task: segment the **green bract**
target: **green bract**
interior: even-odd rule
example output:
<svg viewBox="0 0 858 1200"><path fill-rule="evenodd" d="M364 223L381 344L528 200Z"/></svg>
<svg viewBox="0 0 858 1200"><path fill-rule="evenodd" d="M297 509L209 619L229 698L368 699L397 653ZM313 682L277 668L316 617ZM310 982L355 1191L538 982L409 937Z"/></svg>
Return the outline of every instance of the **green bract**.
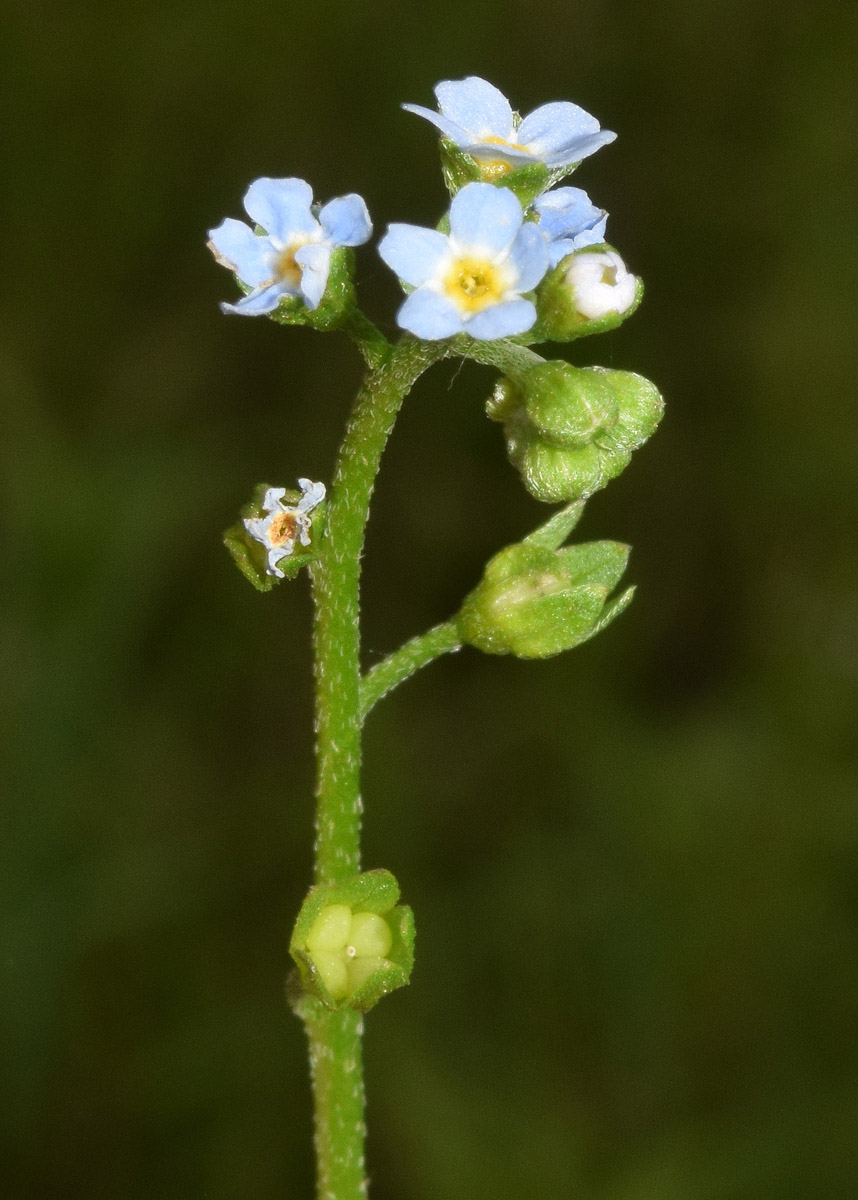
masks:
<svg viewBox="0 0 858 1200"><path fill-rule="evenodd" d="M262 483L254 488L253 499L241 509L241 520L228 528L223 535L223 540L237 567L257 590L268 593L281 581L267 571L267 551L264 545L250 535L244 524L244 519L260 518L264 513L263 498L270 488L270 484ZM289 556L279 560L278 567L285 578L292 579L317 556L317 546L325 526L325 502L316 507L313 514L312 539L308 547L297 543ZM290 504L297 504L302 494L296 490L286 490L283 499Z"/></svg>
<svg viewBox="0 0 858 1200"><path fill-rule="evenodd" d="M632 451L642 445L656 428L663 410L663 400L654 385L639 375L597 367L576 368L562 361L540 363L515 382L501 379L487 405L487 415L503 424L509 458L520 471L526 487L534 497L547 503L588 497L627 467Z"/></svg>
<svg viewBox="0 0 858 1200"><path fill-rule="evenodd" d="M330 1009L352 1008L366 1012L388 993L408 983L414 960L414 918L410 907L398 904L399 886L392 874L385 870L374 870L355 875L340 883L319 885L311 889L299 913L290 943L290 952L297 965L303 989Z"/></svg>
<svg viewBox="0 0 858 1200"><path fill-rule="evenodd" d="M505 548L491 559L478 586L468 595L456 620L463 641L485 652L496 654L513 654L522 658L545 658L571 648L594 636L628 605L635 589L630 588L609 603L607 599L624 572L630 547L614 542L604 541L557 549L581 513L581 503L566 508L524 541Z"/></svg>

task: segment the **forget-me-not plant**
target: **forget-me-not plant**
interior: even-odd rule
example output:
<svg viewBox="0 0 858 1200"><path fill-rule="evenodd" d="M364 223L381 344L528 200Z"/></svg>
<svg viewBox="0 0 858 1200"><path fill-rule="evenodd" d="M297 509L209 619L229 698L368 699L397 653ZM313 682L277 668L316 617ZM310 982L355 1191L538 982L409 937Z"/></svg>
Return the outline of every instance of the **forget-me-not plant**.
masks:
<svg viewBox="0 0 858 1200"><path fill-rule="evenodd" d="M373 230L365 203L353 192L316 206L309 183L297 178L260 178L250 185L243 202L254 227L228 217L208 235L215 258L233 272L245 296L223 310L343 333L353 340L366 365L329 485L301 476L296 493L262 482L224 539L240 570L262 592L308 568L314 599L316 806L315 878L296 919L288 951L295 965L286 989L293 1008L307 1028L314 1099L319 1200L366 1200L361 1015L409 980L414 958L414 917L390 871L360 869L362 722L387 693L438 657L467 645L486 653L539 659L571 649L599 633L628 605L634 589L616 590L626 566L628 547L612 541L566 544L588 498L621 472L658 423L663 403L654 385L630 371L578 366L532 349L539 343L568 341L615 327L639 304L643 286L604 239L607 216L580 188L551 188L581 161L615 137L571 102L547 103L521 119L493 85L475 76L437 84L438 112L406 104L441 130L441 168L451 199L436 228L397 222L390 225L377 250L408 293L395 316L401 335L389 339L357 304L355 248L367 242ZM466 359L493 369L497 376L486 414L502 425L509 459L532 498L561 506L527 536L495 553L456 613L393 651L367 671L361 668L359 584L365 529L380 459L403 401L422 374L443 359Z"/></svg>

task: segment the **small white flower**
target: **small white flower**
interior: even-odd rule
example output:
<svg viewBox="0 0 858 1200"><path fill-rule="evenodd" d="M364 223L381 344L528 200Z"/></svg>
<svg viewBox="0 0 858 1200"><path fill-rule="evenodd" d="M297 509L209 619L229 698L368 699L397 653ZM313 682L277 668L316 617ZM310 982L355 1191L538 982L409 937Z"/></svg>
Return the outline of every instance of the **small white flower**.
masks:
<svg viewBox="0 0 858 1200"><path fill-rule="evenodd" d="M622 314L633 305L637 292L637 278L629 272L619 255L611 250L598 253L583 253L575 255L565 273L565 281L572 290L575 309L588 319L597 320L611 313Z"/></svg>
<svg viewBox="0 0 858 1200"><path fill-rule="evenodd" d="M280 560L292 554L296 542L303 546L309 545L312 522L309 513L322 502L326 493L325 484L301 478L297 481L303 494L296 505L283 504L282 498L287 490L283 488L269 488L264 495L262 505L266 517L244 519L244 526L252 537L266 547L268 551L266 573L284 579L284 575L277 565Z"/></svg>

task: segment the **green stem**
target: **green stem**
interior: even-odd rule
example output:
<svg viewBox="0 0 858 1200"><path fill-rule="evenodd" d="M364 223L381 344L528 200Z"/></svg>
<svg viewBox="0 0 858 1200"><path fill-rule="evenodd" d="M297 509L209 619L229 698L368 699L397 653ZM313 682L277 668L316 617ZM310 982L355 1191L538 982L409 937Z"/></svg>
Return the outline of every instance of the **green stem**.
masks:
<svg viewBox="0 0 858 1200"><path fill-rule="evenodd" d="M451 620L443 623L412 639L395 651L365 674L360 685L360 700L361 715L364 719L374 705L390 691L423 667L445 653L456 651L461 647L461 639L455 622Z"/></svg>
<svg viewBox="0 0 858 1200"><path fill-rule="evenodd" d="M525 346L506 340L484 342L468 337L460 336L453 341L453 353L481 364L494 366L517 383L532 368L541 364L545 361L540 355Z"/></svg>
<svg viewBox="0 0 858 1200"><path fill-rule="evenodd" d="M313 571L315 602L316 739L317 771L316 883L336 882L358 871L360 822L359 591L360 562L369 503L381 455L402 402L419 376L448 350L444 343L423 343L407 336L392 349L380 366L368 374L357 397L340 452L330 495L325 535Z"/></svg>
<svg viewBox="0 0 858 1200"><path fill-rule="evenodd" d="M317 1200L366 1200L366 1180L364 1146L365 1133L364 1114L365 1101L362 1065L362 1015L351 1009L329 1012L318 1004L313 1015L304 1013L309 1043L311 1075L315 1105L314 1138L317 1162Z"/></svg>
<svg viewBox="0 0 858 1200"><path fill-rule="evenodd" d="M375 363L357 396L338 459L329 500L325 535L312 570L315 604L317 804L315 877L317 884L338 882L359 871L361 803L359 789L361 750L359 597L360 561L369 506L379 461L403 400L421 374L449 351L448 343L424 343L407 336L386 351L363 329L366 360ZM318 1200L365 1200L363 1097L361 1018L353 1011L324 1012L306 1009L315 1103L315 1140L318 1163Z"/></svg>
<svg viewBox="0 0 858 1200"><path fill-rule="evenodd" d="M391 345L374 323L359 309L354 308L341 328L355 343L369 368L373 370L381 366L391 350Z"/></svg>

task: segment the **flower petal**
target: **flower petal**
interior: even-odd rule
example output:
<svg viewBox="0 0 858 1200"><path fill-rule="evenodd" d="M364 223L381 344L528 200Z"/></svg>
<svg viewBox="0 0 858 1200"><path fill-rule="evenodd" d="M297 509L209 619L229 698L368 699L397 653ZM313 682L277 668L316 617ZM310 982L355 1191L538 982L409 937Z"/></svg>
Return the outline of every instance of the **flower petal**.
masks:
<svg viewBox="0 0 858 1200"><path fill-rule="evenodd" d="M273 487L267 489L264 495L262 503L263 510L270 514L279 508L283 507L280 502L285 494L286 488L281 488Z"/></svg>
<svg viewBox="0 0 858 1200"><path fill-rule="evenodd" d="M552 241L549 245L549 262L551 268L555 267L565 258L576 251L591 246L603 244L605 239L605 228L607 217L605 217L591 230L586 230L572 238L563 238Z"/></svg>
<svg viewBox="0 0 858 1200"><path fill-rule="evenodd" d="M522 333L531 328L535 322L537 313L534 305L529 300L515 299L489 307L478 313L467 322L464 330L471 336L480 340L493 340Z"/></svg>
<svg viewBox="0 0 858 1200"><path fill-rule="evenodd" d="M338 246L358 246L368 241L372 233L372 223L364 200L358 194L349 194L332 200L321 209L319 220L326 237Z"/></svg>
<svg viewBox="0 0 858 1200"><path fill-rule="evenodd" d="M395 223L390 225L386 234L378 246L378 253L385 263L407 284L418 287L433 279L450 254L449 240L442 234L434 230L408 224Z"/></svg>
<svg viewBox="0 0 858 1200"><path fill-rule="evenodd" d="M403 328L425 340L439 340L463 331L463 324L460 312L453 302L433 289L427 287L418 289L409 295L397 314L397 323Z"/></svg>
<svg viewBox="0 0 858 1200"><path fill-rule="evenodd" d="M517 235L510 252L508 261L517 273L517 282L514 289L518 292L527 292L534 288L543 278L549 267L549 250L547 241L539 226L531 222L525 222Z"/></svg>
<svg viewBox="0 0 858 1200"><path fill-rule="evenodd" d="M588 156L603 145L615 140L616 134L606 130L602 131L596 118L578 106L567 101L546 104L535 110L523 120L517 132L517 140L549 165L567 165Z"/></svg>
<svg viewBox="0 0 858 1200"><path fill-rule="evenodd" d="M318 230L318 224L310 209L313 197L310 185L300 178L289 178L277 179L262 177L250 185L243 202L248 215L272 237L285 244L294 234L310 234Z"/></svg>
<svg viewBox="0 0 858 1200"><path fill-rule="evenodd" d="M284 547L273 548L268 551L268 560L267 573L281 579L285 577L283 572L278 568L277 563L284 558L289 556L292 552L292 545L287 549Z"/></svg>
<svg viewBox="0 0 858 1200"><path fill-rule="evenodd" d="M209 245L219 263L234 272L243 283L252 288L271 280L273 275L271 264L272 247L267 238L256 236L246 223L227 217L219 226L209 232Z"/></svg>
<svg viewBox="0 0 858 1200"><path fill-rule="evenodd" d="M474 182L466 185L453 198L450 210L451 235L460 248L495 256L509 247L521 227L523 216L521 206L517 198L509 189L496 187L489 183Z"/></svg>
<svg viewBox="0 0 858 1200"><path fill-rule="evenodd" d="M313 310L318 307L327 287L332 251L330 246L317 243L307 243L295 253L295 263L302 269L300 289L308 308Z"/></svg>
<svg viewBox="0 0 858 1200"><path fill-rule="evenodd" d="M429 121L439 129L443 135L453 141L458 146L465 148L472 139L471 131L467 130L440 114L423 106L405 103L401 107L405 110L420 116Z"/></svg>
<svg viewBox="0 0 858 1200"><path fill-rule="evenodd" d="M276 283L254 291L244 297L235 304L221 303L220 307L222 312L253 316L266 314L274 310L285 293L280 284Z"/></svg>
<svg viewBox="0 0 858 1200"><path fill-rule="evenodd" d="M298 482L303 494L297 505L298 512L309 512L324 500L326 493L325 483L319 482L314 482L306 478L299 478Z"/></svg>
<svg viewBox="0 0 858 1200"><path fill-rule="evenodd" d="M513 115L509 102L497 88L480 77L471 76L459 81L447 81L439 83L434 90L442 115L476 136L476 140L492 135L511 141L514 126Z"/></svg>

